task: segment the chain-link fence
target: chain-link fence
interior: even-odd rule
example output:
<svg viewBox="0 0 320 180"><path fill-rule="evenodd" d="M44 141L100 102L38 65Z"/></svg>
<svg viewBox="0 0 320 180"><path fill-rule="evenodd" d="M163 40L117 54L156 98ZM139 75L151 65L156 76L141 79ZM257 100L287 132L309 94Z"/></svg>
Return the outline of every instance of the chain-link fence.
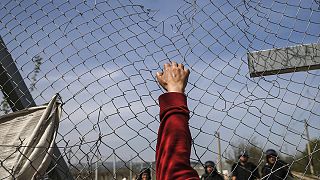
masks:
<svg viewBox="0 0 320 180"><path fill-rule="evenodd" d="M173 60L186 65L191 71L186 93L191 114L190 125L193 141L191 161L193 166L201 175L204 171L201 165L208 160L214 160L218 165L218 169L231 176L231 164L237 162L239 153L244 150L250 153L250 159L260 167L265 164L264 152L268 149L275 149L283 160L287 161L289 169L299 178L319 178L320 136L319 129L320 105L319 86L320 80L319 63L313 68L308 67L297 73L295 67L285 74L279 71L267 76L250 77L248 58L250 52L310 44L314 45L314 57L319 59L320 11L319 1L315 0L296 1L280 0L238 0L218 1L202 0L152 1L114 0L110 1L94 0L52 0L48 1L24 0L1 0L0 5L0 33L3 43L18 70L12 74L20 74L27 88L21 93L32 95L32 100L38 105L48 102L54 94L59 93L62 103L62 115L56 140L60 155L56 157L68 166L59 172L55 171L59 165L58 161L53 161L44 177L60 179L70 173L73 179L113 179L134 178L141 168L148 167L152 169L152 175L155 180L155 151L159 116L158 97L162 92L155 79L155 73L161 70L164 63ZM10 107L18 103L21 98L12 101L4 90L1 109L3 114L11 111ZM8 79L1 84L2 91L12 76L7 75ZM8 169L5 165L6 159L0 159L1 168ZM2 75L8 73L3 66ZM0 57L1 62L6 57ZM6 147L2 142L0 147ZM295 56L301 55L297 51Z"/></svg>

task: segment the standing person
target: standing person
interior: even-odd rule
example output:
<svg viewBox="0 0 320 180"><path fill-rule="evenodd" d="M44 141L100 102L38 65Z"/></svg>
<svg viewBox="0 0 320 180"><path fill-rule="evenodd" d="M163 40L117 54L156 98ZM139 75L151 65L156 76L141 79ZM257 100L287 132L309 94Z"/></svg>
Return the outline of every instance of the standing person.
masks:
<svg viewBox="0 0 320 180"><path fill-rule="evenodd" d="M189 116L189 111L187 105L187 99L185 94L184 94L188 79L189 73L189 69L184 68L183 64L172 63L164 64L163 72L158 72L156 76L159 83L167 92L163 94L159 97L160 113L160 124L158 132L158 136L156 150L156 180L199 180L199 176L195 170L190 166L191 140L191 135L188 124Z"/></svg>
<svg viewBox="0 0 320 180"><path fill-rule="evenodd" d="M248 162L249 158L249 157L248 153L244 151L238 157L239 161L236 163L234 163L231 170L232 174L232 180L253 180L258 179L260 178L257 166L251 162Z"/></svg>
<svg viewBox="0 0 320 180"><path fill-rule="evenodd" d="M278 158L278 155L276 151L272 149L268 149L266 152L266 164L263 166L262 171L262 177L263 179L272 180L278 180L289 179L293 179L293 177L288 167L288 164Z"/></svg>
<svg viewBox="0 0 320 180"><path fill-rule="evenodd" d="M139 175L137 179L138 180L151 180L151 172L149 168L143 168L139 173Z"/></svg>
<svg viewBox="0 0 320 180"><path fill-rule="evenodd" d="M205 173L201 176L201 180L223 180L224 178L219 174L217 170L214 162L212 161L207 161L205 164Z"/></svg>

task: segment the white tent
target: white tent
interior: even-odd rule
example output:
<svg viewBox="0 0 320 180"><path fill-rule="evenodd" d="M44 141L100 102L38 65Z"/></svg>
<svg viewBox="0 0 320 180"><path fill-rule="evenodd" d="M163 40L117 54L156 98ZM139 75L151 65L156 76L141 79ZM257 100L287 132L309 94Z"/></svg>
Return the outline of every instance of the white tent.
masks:
<svg viewBox="0 0 320 180"><path fill-rule="evenodd" d="M0 162L2 162L0 166L0 177L7 179L35 179L35 178L43 175L49 166L53 152L54 143L56 135L61 114L61 104L57 100L58 96L56 94L48 104L42 106L34 107L0 116Z"/></svg>

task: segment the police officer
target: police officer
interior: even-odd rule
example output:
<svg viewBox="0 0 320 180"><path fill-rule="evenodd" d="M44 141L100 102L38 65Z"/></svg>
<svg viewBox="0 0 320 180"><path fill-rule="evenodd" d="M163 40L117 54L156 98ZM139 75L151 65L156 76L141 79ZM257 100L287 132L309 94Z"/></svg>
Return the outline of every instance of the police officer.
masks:
<svg viewBox="0 0 320 180"><path fill-rule="evenodd" d="M231 170L232 174L232 180L254 180L260 178L257 166L251 162L248 162L249 156L247 152L243 151L238 157L239 161L236 163L234 163Z"/></svg>
<svg viewBox="0 0 320 180"><path fill-rule="evenodd" d="M265 152L266 156L266 163L263 167L262 170L262 175L264 179L271 180L278 180L289 179L293 179L293 177L290 171L287 163L279 159L278 156L277 152L273 149L269 149Z"/></svg>
<svg viewBox="0 0 320 180"><path fill-rule="evenodd" d="M149 168L143 168L139 173L137 180L151 180L151 172Z"/></svg>
<svg viewBox="0 0 320 180"><path fill-rule="evenodd" d="M218 173L214 162L212 161L209 161L205 162L205 173L201 176L201 180L223 180L223 177Z"/></svg>

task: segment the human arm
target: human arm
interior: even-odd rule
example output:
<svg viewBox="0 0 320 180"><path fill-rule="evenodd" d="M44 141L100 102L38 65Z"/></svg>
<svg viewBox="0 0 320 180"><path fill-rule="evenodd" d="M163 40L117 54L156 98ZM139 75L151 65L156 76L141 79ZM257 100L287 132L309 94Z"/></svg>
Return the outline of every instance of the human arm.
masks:
<svg viewBox="0 0 320 180"><path fill-rule="evenodd" d="M265 176L270 176L271 170L267 165L264 165L261 170L261 176L262 174L261 178L264 179L267 177Z"/></svg>
<svg viewBox="0 0 320 180"><path fill-rule="evenodd" d="M163 94L159 97L160 111L160 126L158 131L158 135L156 151L156 179L163 180L199 180L199 177L196 171L190 166L191 140L191 136L188 124L189 116L189 111L187 105L187 100L184 92L190 70L184 69L183 65L179 64L173 63L164 65L164 71L161 73L157 73L157 79L159 83L168 93Z"/></svg>
<svg viewBox="0 0 320 180"><path fill-rule="evenodd" d="M260 177L259 170L258 172L258 167L256 165L252 164L253 168L252 166L254 179L259 179Z"/></svg>
<svg viewBox="0 0 320 180"><path fill-rule="evenodd" d="M238 179L236 178L237 174L237 164L235 164L237 163L233 164L231 169L232 175L231 179L234 180Z"/></svg>
<svg viewBox="0 0 320 180"><path fill-rule="evenodd" d="M288 180L293 179L293 176L290 170L289 165L289 164L281 160L278 160L278 164L279 163L281 167L279 168L281 172L281 177L284 177L282 178Z"/></svg>

